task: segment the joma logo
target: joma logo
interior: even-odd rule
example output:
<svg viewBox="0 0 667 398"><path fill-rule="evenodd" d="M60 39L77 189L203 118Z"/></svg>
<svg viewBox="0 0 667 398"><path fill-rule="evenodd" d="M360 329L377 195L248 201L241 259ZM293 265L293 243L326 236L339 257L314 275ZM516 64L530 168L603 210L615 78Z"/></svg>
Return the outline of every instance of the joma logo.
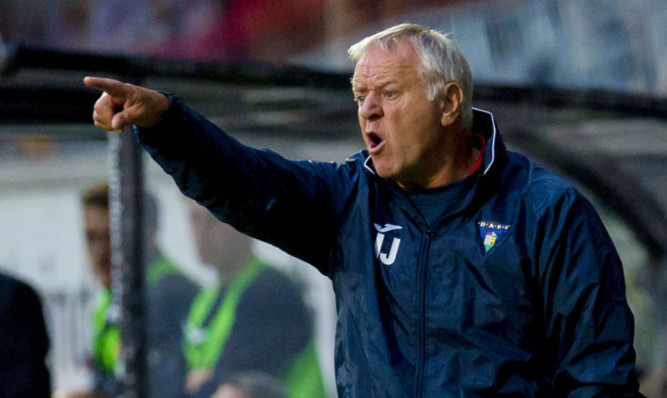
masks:
<svg viewBox="0 0 667 398"><path fill-rule="evenodd" d="M384 265L390 265L395 262L400 243L400 238L394 237L391 243L390 248L388 253L382 251L386 233L390 231L403 229L402 227L391 224L385 224L383 227L378 224L374 224L374 226L378 232L375 241L375 250L376 256Z"/></svg>

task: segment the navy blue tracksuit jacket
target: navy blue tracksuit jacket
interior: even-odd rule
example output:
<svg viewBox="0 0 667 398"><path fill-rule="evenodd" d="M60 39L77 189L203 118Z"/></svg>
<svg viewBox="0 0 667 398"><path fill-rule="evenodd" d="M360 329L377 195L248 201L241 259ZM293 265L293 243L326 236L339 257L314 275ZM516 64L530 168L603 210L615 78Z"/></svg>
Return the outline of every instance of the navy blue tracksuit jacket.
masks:
<svg viewBox="0 0 667 398"><path fill-rule="evenodd" d="M626 301L622 265L609 237L591 204L566 182L517 153L506 152L491 114L476 109L473 130L487 139L482 165L473 176L472 189L435 225L429 227L403 191L394 182L377 176L365 151L340 164L311 161L289 161L272 152L245 147L171 96L169 113L161 123L151 128L136 130L141 143L185 193L240 230L276 246L313 265L331 279L335 291L338 315L335 362L338 397L586 397L635 396L638 387L634 368L633 319Z"/></svg>

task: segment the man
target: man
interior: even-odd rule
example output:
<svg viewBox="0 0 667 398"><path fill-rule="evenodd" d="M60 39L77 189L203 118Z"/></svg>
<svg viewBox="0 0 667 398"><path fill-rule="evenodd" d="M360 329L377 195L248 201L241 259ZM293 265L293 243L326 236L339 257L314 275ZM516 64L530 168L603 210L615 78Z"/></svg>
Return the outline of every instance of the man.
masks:
<svg viewBox="0 0 667 398"><path fill-rule="evenodd" d="M0 274L0 398L48 398L51 393L50 376L46 361L49 349L49 339L43 315L41 299L32 287L24 282L7 275Z"/></svg>
<svg viewBox="0 0 667 398"><path fill-rule="evenodd" d="M147 264L146 277L148 294L147 299L147 317L149 384L151 397L183 397L185 393L185 360L181 350L182 330L190 303L197 291L197 285L182 274L174 263L159 252L156 241L157 221L157 205L152 197L148 196L145 203L146 237L145 243ZM115 376L121 344L120 329L120 310L112 303L111 282L111 252L109 206L109 188L105 183L89 189L83 196L85 235L93 272L103 289L97 297L93 317L93 355L94 385L91 392L59 392L58 397L110 397L119 394L120 386Z"/></svg>
<svg viewBox="0 0 667 398"><path fill-rule="evenodd" d="M438 32L405 23L369 37L350 47L349 54L356 63L352 83L365 150L341 164L288 161L275 154L244 147L174 97L110 80L87 78L85 84L106 91L95 105L95 126L112 131L132 123L143 146L187 194L239 230L269 242L310 263L333 281L338 313L336 356L337 389L340 397L636 396L638 387L634 368L633 319L626 301L621 263L606 231L591 205L569 184L521 155L506 151L491 113L471 109L472 83L467 61L451 41Z"/></svg>
<svg viewBox="0 0 667 398"><path fill-rule="evenodd" d="M291 398L326 398L313 332L312 322L309 311L301 296L301 290L286 276L269 266L253 255L252 239L216 219L208 210L190 200L190 216L200 260L215 267L219 280L219 285L202 289L191 306L186 327L184 347L188 365L187 388L192 397L210 398L221 383L234 374L241 372L261 372L272 376L283 383Z"/></svg>

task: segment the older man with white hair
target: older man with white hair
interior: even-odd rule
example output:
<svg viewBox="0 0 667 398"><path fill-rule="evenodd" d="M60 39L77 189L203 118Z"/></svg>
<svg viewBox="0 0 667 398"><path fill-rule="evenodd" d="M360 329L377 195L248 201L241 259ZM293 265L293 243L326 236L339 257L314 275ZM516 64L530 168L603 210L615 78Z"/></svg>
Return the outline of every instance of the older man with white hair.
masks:
<svg viewBox="0 0 667 398"><path fill-rule="evenodd" d="M491 113L472 108L472 79L466 59L446 35L417 25L402 24L366 38L348 50L356 65L351 83L366 149L340 164L309 161L289 161L274 153L243 146L173 96L107 79L87 78L85 84L105 91L95 106L94 122L101 129L118 130L132 123L144 148L175 180L182 191L243 232L273 244L313 265L332 280L337 302L336 376L339 397L370 397L637 396L632 316L626 301L622 265L607 233L590 203L568 183L519 154L506 151Z"/></svg>

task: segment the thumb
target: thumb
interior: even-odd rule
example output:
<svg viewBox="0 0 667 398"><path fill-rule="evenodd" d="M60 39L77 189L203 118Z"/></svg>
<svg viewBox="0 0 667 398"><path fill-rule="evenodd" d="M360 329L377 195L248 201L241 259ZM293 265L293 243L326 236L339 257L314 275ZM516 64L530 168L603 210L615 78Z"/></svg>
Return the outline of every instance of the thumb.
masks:
<svg viewBox="0 0 667 398"><path fill-rule="evenodd" d="M135 125L147 127L157 122L157 121L150 122L150 116L154 113L146 103L148 98L144 98L140 95L136 96L132 95L123 102L115 104L116 106L116 112L111 119L111 126L114 131L122 132L123 128L129 125ZM156 94L160 97L164 97L165 101L169 101L161 94ZM149 92L147 89L145 92Z"/></svg>
<svg viewBox="0 0 667 398"><path fill-rule="evenodd" d="M127 115L127 111L122 111L117 113L112 117L111 124L112 129L120 133L126 126L132 124L127 120L130 120L129 115Z"/></svg>

